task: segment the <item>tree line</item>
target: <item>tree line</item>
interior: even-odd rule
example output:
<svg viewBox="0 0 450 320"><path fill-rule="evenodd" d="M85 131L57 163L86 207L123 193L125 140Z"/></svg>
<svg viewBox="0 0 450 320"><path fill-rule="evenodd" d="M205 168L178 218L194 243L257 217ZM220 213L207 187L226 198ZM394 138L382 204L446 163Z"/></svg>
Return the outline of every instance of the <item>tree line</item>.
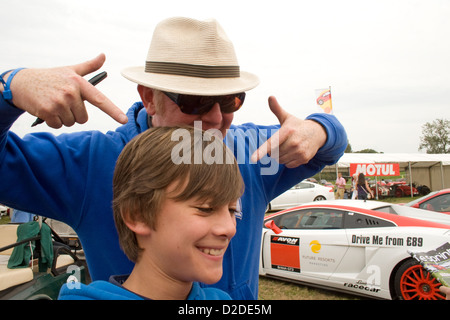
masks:
<svg viewBox="0 0 450 320"><path fill-rule="evenodd" d="M450 153L450 120L446 119L437 119L433 121L425 123L422 127L422 134L420 138L420 143L418 149L420 151L424 150L428 154L446 154ZM345 153L384 153L368 148L357 151L353 151L350 143L348 142L347 149L346 147Z"/></svg>

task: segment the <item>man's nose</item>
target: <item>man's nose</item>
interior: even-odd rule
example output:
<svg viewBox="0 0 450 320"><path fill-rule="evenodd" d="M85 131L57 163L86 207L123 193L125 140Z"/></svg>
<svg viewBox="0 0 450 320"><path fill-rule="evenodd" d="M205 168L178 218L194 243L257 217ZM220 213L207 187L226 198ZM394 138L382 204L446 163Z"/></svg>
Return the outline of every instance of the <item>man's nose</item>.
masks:
<svg viewBox="0 0 450 320"><path fill-rule="evenodd" d="M201 120L212 124L216 124L221 123L223 117L222 112L220 108L220 104L216 102L211 109L206 113L201 116Z"/></svg>

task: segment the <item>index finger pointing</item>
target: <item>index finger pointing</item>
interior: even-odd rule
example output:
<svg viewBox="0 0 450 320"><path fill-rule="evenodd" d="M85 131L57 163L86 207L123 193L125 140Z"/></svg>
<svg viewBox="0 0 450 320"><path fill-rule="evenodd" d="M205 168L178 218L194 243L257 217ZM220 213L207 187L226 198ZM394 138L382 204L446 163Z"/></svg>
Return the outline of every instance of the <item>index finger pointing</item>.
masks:
<svg viewBox="0 0 450 320"><path fill-rule="evenodd" d="M92 85L86 81L83 81L80 89L82 98L98 108L107 114L111 117L116 121L123 124L127 123L128 119L126 115L122 112L123 111L119 108L101 92L96 88Z"/></svg>
<svg viewBox="0 0 450 320"><path fill-rule="evenodd" d="M280 138L279 131L279 130L273 135L264 143L252 154L251 159L252 162L256 162L262 159L265 155L269 154L272 158L278 159L279 155Z"/></svg>

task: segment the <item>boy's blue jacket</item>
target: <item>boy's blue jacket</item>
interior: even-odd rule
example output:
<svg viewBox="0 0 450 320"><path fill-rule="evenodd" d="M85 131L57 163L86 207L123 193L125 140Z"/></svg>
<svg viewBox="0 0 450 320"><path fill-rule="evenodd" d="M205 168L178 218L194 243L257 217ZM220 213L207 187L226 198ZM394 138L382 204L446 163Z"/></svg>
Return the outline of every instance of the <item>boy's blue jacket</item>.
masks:
<svg viewBox="0 0 450 320"><path fill-rule="evenodd" d="M126 143L148 128L147 115L142 103L135 103L128 111L128 123L106 134L96 131L86 131L55 136L49 133L33 133L20 138L8 129L23 112L7 102L0 96L0 174L3 182L0 186L0 203L13 208L62 221L71 226L77 233L83 246L92 280L108 280L111 275L129 274L134 266L120 249L112 212L112 180L116 160ZM318 122L327 130L328 138L326 143L309 163L294 169L288 169L267 157L255 164L249 161L252 152L277 130L280 126L257 126L252 123L231 127L225 140L236 156L245 184L245 190L242 200L242 215L237 218L237 232L230 244L224 259L224 274L220 282L214 285L230 294L233 299L257 299L260 246L264 214L269 201L300 181L317 173L325 166L336 163L343 153L347 144L347 137L342 126L334 116L325 114L313 114L307 118Z"/></svg>
<svg viewBox="0 0 450 320"><path fill-rule="evenodd" d="M115 283L101 280L91 282L88 286L81 283L69 284L64 284L61 289L58 299L61 300L144 300L145 298L130 291L119 285L113 284ZM186 299L187 300L230 300L230 296L223 291L215 288L203 288L196 282L194 282L191 291Z"/></svg>

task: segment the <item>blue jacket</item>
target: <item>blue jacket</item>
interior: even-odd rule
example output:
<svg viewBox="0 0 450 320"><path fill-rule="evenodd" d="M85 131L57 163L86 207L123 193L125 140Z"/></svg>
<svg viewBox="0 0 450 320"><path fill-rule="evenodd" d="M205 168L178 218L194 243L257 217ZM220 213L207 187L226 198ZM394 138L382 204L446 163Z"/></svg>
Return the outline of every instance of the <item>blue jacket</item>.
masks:
<svg viewBox="0 0 450 320"><path fill-rule="evenodd" d="M127 142L148 128L147 115L141 103L134 104L127 113L129 120L127 124L105 134L97 131L86 131L55 136L49 133L33 133L20 138L8 129L23 112L5 101L0 94L0 174L3 182L0 186L0 203L18 209L65 222L77 232L83 246L92 280L107 280L112 274L130 274L133 266L120 248L112 214L112 180L116 159ZM268 157L255 164L250 164L249 158L252 152L280 126L257 126L250 123L238 126L232 125L225 140L236 155L245 184L245 191L241 200L243 214L237 218L237 232L230 244L224 260L224 274L220 282L214 286L224 290L235 299L256 299L258 290L259 254L264 213L269 201L300 181L317 173L326 165L334 164L342 155L347 144L345 131L335 116L324 114L314 114L307 118L320 122L328 134L327 142L310 162L295 169L288 169L271 161Z"/></svg>
<svg viewBox="0 0 450 320"><path fill-rule="evenodd" d="M80 283L64 284L61 289L58 299L61 300L141 300L148 299L126 289L119 284L119 286L112 276L113 280L109 282L101 280L95 281L87 285ZM215 288L201 288L198 283L194 282L191 290L186 300L229 300L231 299L229 295L223 291Z"/></svg>

